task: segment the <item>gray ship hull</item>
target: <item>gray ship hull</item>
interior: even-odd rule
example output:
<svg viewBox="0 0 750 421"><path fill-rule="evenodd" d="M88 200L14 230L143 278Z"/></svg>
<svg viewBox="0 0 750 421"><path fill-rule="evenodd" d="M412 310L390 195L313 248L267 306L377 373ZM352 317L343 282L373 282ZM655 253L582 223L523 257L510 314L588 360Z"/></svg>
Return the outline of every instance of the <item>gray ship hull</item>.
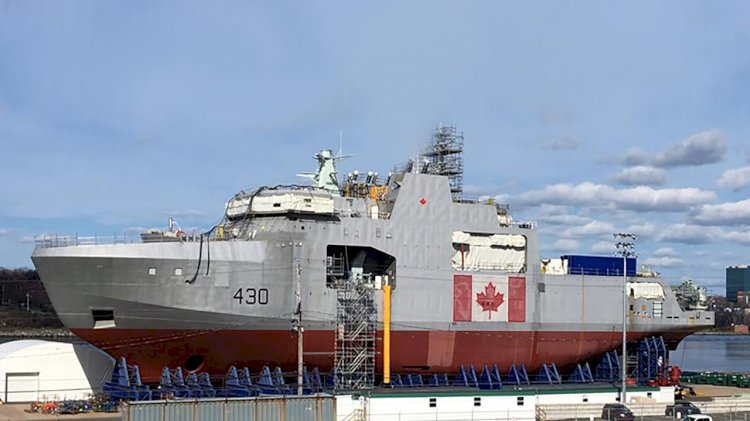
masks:
<svg viewBox="0 0 750 421"><path fill-rule="evenodd" d="M392 284L390 368L395 371L443 372L456 370L459 365L496 363L502 368L523 363L531 371L548 362L564 368L617 347L621 344L623 277L541 273L538 263L538 247L534 224L499 224L496 206L453 202L445 177L405 173L391 189L399 193L375 214L371 199L334 197L335 215L291 213L250 218L225 227L228 234L209 242L189 241L136 244L62 244L53 241L38 245L32 257L60 319L75 333L116 357L123 356L140 366L146 381L157 380L162 366L180 366L222 374L232 364L256 369L270 363L294 370L297 360L296 335L291 329L297 302L295 286L299 267L305 334L304 358L308 365L327 370L333 366L336 335L337 290L331 281L333 253L362 253L364 270L378 271L376 263L388 263L377 282ZM659 333L675 344L687 334L713 326L713 312L682 310L664 278L630 279L630 283L646 282L662 291L658 298L630 296L627 320L629 341ZM508 264L485 267L471 262L456 233L481 233L481 241L496 241L495 234L522 240L523 246L501 243L488 245L488 254L500 250L513 258ZM382 369L383 291L376 285L373 289L377 326L377 368Z"/></svg>

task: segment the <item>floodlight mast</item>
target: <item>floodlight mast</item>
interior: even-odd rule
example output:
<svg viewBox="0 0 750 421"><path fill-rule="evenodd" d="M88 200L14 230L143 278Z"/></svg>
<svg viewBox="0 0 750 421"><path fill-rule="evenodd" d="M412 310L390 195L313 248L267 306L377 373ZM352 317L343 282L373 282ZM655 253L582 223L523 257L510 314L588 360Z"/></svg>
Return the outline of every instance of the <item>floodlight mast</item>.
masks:
<svg viewBox="0 0 750 421"><path fill-rule="evenodd" d="M616 241L617 250L616 254L623 256L623 301L622 324L622 357L620 366L621 376L621 393L620 402L625 405L626 402L627 361L627 315L628 311L627 276L627 261L628 257L637 257L636 253L634 252L635 242L637 238L636 235L629 233L617 233L613 234Z"/></svg>

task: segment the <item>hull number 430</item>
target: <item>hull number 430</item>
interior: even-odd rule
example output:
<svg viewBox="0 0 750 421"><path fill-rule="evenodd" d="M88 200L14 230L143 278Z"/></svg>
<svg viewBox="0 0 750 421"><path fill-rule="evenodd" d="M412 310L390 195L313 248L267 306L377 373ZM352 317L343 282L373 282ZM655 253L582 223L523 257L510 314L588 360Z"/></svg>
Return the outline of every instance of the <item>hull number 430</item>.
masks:
<svg viewBox="0 0 750 421"><path fill-rule="evenodd" d="M234 293L233 299L237 300L239 304L254 305L258 304L260 305L264 305L268 304L268 290L264 288L257 289L253 288L240 288Z"/></svg>

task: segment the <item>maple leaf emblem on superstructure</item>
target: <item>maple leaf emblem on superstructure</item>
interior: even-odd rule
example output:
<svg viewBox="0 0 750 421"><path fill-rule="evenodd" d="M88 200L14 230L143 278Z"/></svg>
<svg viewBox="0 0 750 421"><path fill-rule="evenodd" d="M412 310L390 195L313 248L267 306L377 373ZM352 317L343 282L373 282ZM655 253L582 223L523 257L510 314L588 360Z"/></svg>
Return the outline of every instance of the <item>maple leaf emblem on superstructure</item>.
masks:
<svg viewBox="0 0 750 421"><path fill-rule="evenodd" d="M489 284L485 286L485 291L477 294L476 302L482 307L483 311L489 312L489 317L491 320L491 315L493 311L498 311L499 306L504 302L503 293L496 293L496 288L491 281Z"/></svg>

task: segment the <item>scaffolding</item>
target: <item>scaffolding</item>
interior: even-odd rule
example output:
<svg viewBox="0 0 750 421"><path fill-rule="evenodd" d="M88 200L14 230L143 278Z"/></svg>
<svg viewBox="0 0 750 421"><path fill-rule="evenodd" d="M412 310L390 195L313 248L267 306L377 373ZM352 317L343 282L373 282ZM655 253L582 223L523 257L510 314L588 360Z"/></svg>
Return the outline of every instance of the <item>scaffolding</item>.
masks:
<svg viewBox="0 0 750 421"><path fill-rule="evenodd" d="M464 138L463 133L459 133L455 126L444 126L440 124L433 134L430 142L422 155L426 161L426 173L445 176L449 178L450 187L453 199L458 200L462 199L463 189L463 160Z"/></svg>
<svg viewBox="0 0 750 421"><path fill-rule="evenodd" d="M336 389L366 389L374 387L375 381L376 330L377 316L374 300L374 291L370 276L352 271L348 279L338 278L335 283L337 296L335 354L334 373Z"/></svg>

